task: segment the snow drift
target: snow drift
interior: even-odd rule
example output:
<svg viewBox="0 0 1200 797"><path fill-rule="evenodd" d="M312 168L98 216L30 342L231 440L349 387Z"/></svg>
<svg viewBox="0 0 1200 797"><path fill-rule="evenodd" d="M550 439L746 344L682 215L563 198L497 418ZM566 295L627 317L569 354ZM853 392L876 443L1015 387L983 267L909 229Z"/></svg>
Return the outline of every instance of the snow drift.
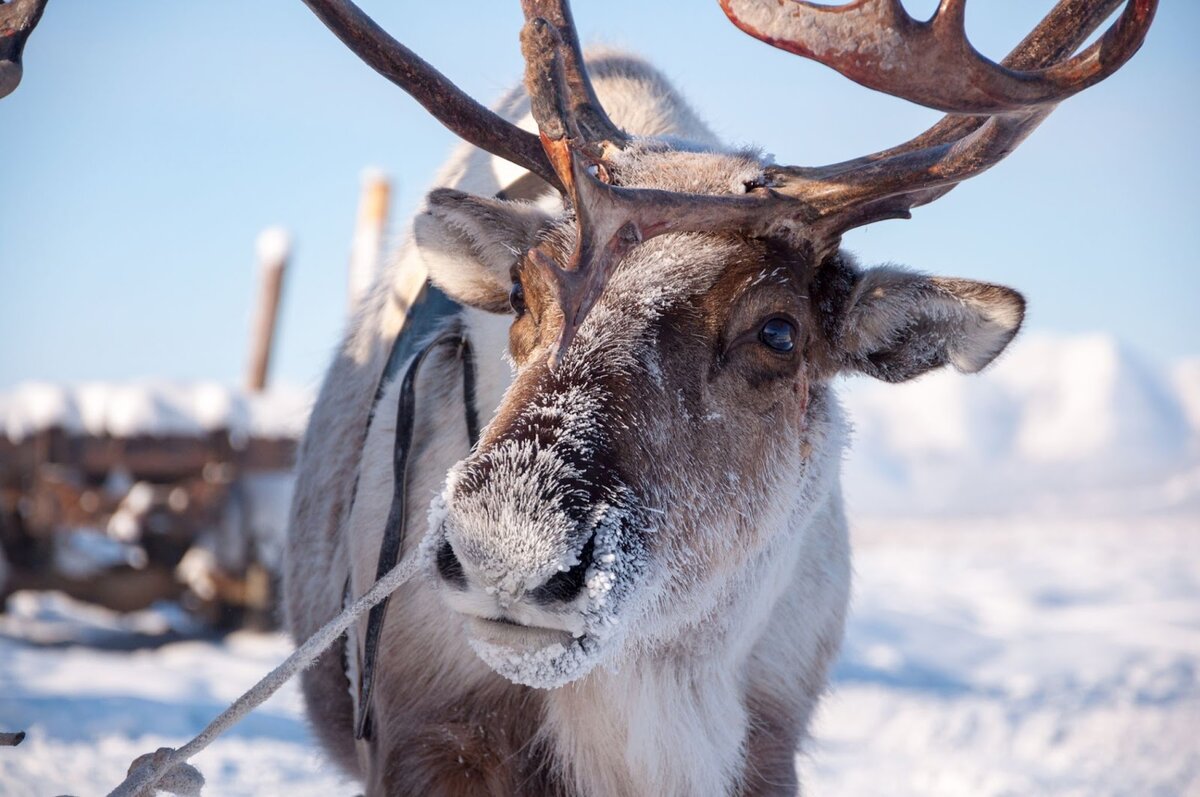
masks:
<svg viewBox="0 0 1200 797"><path fill-rule="evenodd" d="M843 393L856 434L846 471L850 508L864 514L988 514L1003 511L1022 511L1118 514L1188 510L1200 507L1200 360L1178 364L1168 376L1107 335L1096 334L1064 338L1028 336L991 369L976 377L941 371L903 385L886 385L854 380Z"/></svg>

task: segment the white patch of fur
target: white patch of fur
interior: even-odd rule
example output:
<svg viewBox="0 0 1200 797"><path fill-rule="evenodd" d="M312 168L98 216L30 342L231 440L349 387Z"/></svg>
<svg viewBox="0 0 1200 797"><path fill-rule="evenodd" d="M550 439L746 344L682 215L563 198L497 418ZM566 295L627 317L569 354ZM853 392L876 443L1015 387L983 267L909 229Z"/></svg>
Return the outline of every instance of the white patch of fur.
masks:
<svg viewBox="0 0 1200 797"><path fill-rule="evenodd" d="M844 428L836 407L831 403L827 444L796 492L772 491L773 505L761 505L764 535L773 542L749 561L733 565L710 584L693 584L686 605L671 613L682 621L652 629L655 640L643 643L610 670L596 670L585 678L549 694L547 734L553 734L568 774L582 792L711 795L733 794L742 778L747 717L743 703L749 670L759 682L770 679L784 702L792 704L798 717L806 716L822 690L828 654L838 643L850 584L844 519L840 516L837 478ZM633 617L641 636L652 630L641 627L646 617ZM734 529L713 529L714 534L734 534Z"/></svg>
<svg viewBox="0 0 1200 797"><path fill-rule="evenodd" d="M670 663L645 661L616 672L600 671L583 681L552 692L545 734L553 736L569 780L583 793L600 794L724 795L731 793L741 767L745 712L740 701L740 684L730 668L694 666L679 668Z"/></svg>

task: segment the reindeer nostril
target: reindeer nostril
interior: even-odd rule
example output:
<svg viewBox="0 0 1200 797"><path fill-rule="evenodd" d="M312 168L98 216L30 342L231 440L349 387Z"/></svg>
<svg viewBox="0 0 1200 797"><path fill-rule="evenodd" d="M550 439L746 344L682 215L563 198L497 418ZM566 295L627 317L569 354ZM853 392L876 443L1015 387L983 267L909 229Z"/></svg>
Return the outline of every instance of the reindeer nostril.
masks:
<svg viewBox="0 0 1200 797"><path fill-rule="evenodd" d="M594 547L594 535L585 544L579 556L579 562L567 571L557 573L543 584L530 592L530 597L538 604L566 603L574 600L584 588L586 571L592 562Z"/></svg>
<svg viewBox="0 0 1200 797"><path fill-rule="evenodd" d="M461 589L466 589L467 585L466 576L461 564L449 542L444 540L438 550L436 556L436 565L439 575L452 586Z"/></svg>

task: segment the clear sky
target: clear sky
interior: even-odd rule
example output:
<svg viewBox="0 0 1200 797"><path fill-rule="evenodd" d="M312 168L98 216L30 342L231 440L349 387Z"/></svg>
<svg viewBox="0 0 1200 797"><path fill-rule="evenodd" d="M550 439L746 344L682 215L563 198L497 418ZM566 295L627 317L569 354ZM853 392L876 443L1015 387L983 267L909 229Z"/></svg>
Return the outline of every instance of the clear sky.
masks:
<svg viewBox="0 0 1200 797"><path fill-rule="evenodd" d="M293 231L298 246L286 290L275 375L294 384L317 382L343 324L347 260L361 169L378 165L396 180L398 233L453 143L450 135L398 90L360 63L296 0L53 0L27 48L25 81L0 104L0 388L31 378L62 381L159 377L237 382L243 372L255 275L252 241L263 226L282 223ZM1159 362L1200 352L1200 204L1198 200L1200 105L1200 2L1165 0L1143 51L1111 80L1070 100L1009 160L906 221L883 222L847 236L846 244L868 261L894 261L932 272L1006 282L1024 291L1030 301L1029 329L1062 331L1107 330ZM856 156L901 142L931 123L938 114L860 88L829 70L758 43L730 26L714 1L577 0L574 7L584 40L626 47L653 57L727 141L758 144L784 162L818 164ZM367 12L480 100L491 101L520 77L518 2L495 0L449 3L362 0ZM1000 58L1052 4L1049 0L973 0L968 22L973 41L986 54ZM936 0L909 0L914 13L929 14Z"/></svg>

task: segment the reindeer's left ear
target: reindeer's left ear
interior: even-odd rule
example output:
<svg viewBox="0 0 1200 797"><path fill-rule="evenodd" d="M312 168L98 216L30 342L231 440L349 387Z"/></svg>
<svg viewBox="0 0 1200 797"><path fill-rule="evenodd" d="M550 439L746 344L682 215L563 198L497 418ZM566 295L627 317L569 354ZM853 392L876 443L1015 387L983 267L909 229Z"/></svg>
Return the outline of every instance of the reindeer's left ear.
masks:
<svg viewBox="0 0 1200 797"><path fill-rule="evenodd" d="M536 242L538 234L549 222L550 217L532 203L484 198L449 189L436 189L428 195L426 209L414 220L414 236L417 249L425 262L434 283L453 299L463 304L498 313L510 312L509 297L512 281L510 270L519 257Z"/></svg>
<svg viewBox="0 0 1200 797"><path fill-rule="evenodd" d="M1025 301L1018 292L1002 286L968 280L930 277L890 267L880 267L857 272L845 311L839 320L838 347L844 368L856 370L885 381L902 382L949 363L961 372L974 373L986 366L1011 342L1023 320Z"/></svg>

